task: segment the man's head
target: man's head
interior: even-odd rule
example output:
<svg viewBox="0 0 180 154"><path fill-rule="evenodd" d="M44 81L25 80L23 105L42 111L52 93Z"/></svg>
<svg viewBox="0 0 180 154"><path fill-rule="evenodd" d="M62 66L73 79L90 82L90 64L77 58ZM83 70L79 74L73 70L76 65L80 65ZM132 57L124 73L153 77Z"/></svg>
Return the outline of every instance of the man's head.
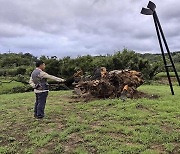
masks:
<svg viewBox="0 0 180 154"><path fill-rule="evenodd" d="M46 69L45 68L45 63L41 60L37 60L36 63L36 67L42 70Z"/></svg>

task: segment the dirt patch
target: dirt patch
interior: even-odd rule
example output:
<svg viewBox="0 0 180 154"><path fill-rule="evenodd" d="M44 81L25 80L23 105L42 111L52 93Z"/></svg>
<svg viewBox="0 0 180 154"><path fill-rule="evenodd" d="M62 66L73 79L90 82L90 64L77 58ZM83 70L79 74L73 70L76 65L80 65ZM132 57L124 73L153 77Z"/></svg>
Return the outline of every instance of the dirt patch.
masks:
<svg viewBox="0 0 180 154"><path fill-rule="evenodd" d="M166 152L164 152L165 150L163 146L164 145L154 145L150 147L152 148L151 149L158 151L159 154L162 154Z"/></svg>
<svg viewBox="0 0 180 154"><path fill-rule="evenodd" d="M64 125L60 123L58 123L57 126L58 130L62 130L64 127Z"/></svg>
<svg viewBox="0 0 180 154"><path fill-rule="evenodd" d="M49 153L49 150L48 150L44 148L40 148L42 149L37 149L39 150L35 151L36 154Z"/></svg>
<svg viewBox="0 0 180 154"><path fill-rule="evenodd" d="M164 131L169 133L173 131L174 129L169 123L163 122L161 126L161 129Z"/></svg>
<svg viewBox="0 0 180 154"><path fill-rule="evenodd" d="M115 133L111 132L110 134L109 132L109 136L110 136L115 139L119 139L118 140L120 139L127 140L131 137L129 136L128 136L119 132L120 133Z"/></svg>
<svg viewBox="0 0 180 154"><path fill-rule="evenodd" d="M92 129L97 129L101 127L102 127L102 122L101 121L97 121L90 124L90 125Z"/></svg>
<svg viewBox="0 0 180 154"><path fill-rule="evenodd" d="M133 96L134 99L146 98L149 99L158 99L160 96L157 95L144 93L145 92L136 91Z"/></svg>
<svg viewBox="0 0 180 154"><path fill-rule="evenodd" d="M69 135L68 140L62 143L63 147L63 153L73 153L73 151L77 148L82 145L89 153L93 153L95 154L97 150L93 147L88 145L88 141L87 143L78 133L73 133Z"/></svg>
<svg viewBox="0 0 180 154"><path fill-rule="evenodd" d="M99 100L107 99L109 98L98 98L94 97L91 95L84 97L83 97L76 95L72 95L70 96L66 96L62 97L66 100L67 100L68 103L72 103L87 102ZM161 97L158 95L143 93L145 92L136 91L131 99L139 99L143 98L150 99L157 99ZM122 100L125 101L126 99L127 98L123 99L119 98ZM113 97L112 99L118 98L119 97Z"/></svg>
<svg viewBox="0 0 180 154"><path fill-rule="evenodd" d="M75 133L74 133L72 134L71 134L66 142L64 142L64 147L63 145L64 149L65 154L67 152L68 153L74 150L78 145L83 143L84 141L82 138Z"/></svg>
<svg viewBox="0 0 180 154"><path fill-rule="evenodd" d="M178 145L173 149L172 154L179 154L180 152L180 146Z"/></svg>

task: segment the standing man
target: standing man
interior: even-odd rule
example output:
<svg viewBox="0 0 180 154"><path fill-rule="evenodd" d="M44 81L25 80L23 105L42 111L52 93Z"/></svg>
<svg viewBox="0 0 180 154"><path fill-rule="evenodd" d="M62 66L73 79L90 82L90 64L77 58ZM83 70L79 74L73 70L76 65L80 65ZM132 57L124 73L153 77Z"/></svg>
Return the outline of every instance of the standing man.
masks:
<svg viewBox="0 0 180 154"><path fill-rule="evenodd" d="M48 79L54 80L60 82L65 82L65 80L48 74L45 72L44 71L45 67L45 63L43 61L39 60L36 63L36 69L32 72L29 83L34 89L34 91L36 95L36 100L34 110L34 117L38 119L42 119L44 116L44 112L46 101L48 94L49 90L49 86L47 82L47 78Z"/></svg>

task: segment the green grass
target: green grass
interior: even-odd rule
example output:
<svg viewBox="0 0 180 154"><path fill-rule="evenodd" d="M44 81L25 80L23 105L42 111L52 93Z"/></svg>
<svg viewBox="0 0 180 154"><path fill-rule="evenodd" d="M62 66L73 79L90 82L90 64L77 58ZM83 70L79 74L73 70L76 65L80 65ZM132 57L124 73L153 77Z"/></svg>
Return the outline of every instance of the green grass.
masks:
<svg viewBox="0 0 180 154"><path fill-rule="evenodd" d="M12 78L8 77L9 78L1 77L0 78L0 82L1 80L0 85L0 94L4 94L11 93L12 89L15 87L22 87L25 85L20 82L12 81L14 82L6 83L1 83L3 82L7 82L11 81Z"/></svg>
<svg viewBox="0 0 180 154"><path fill-rule="evenodd" d="M165 72L161 72L157 74L156 77L160 78L163 77L167 77L167 73ZM169 72L171 77L176 77L174 72ZM179 77L180 76L180 72L178 72Z"/></svg>
<svg viewBox="0 0 180 154"><path fill-rule="evenodd" d="M117 154L122 153L133 154L140 153L144 154L175 153L179 153L180 147L180 87L175 86L175 96L171 96L169 86L163 85L154 86L148 85L144 85L139 88L140 91L147 92L151 94L157 94L161 97L155 100L143 99L122 101L118 99L114 99L100 100L88 102L77 102L72 100L69 96L72 96L71 91L50 92L49 95L46 107L46 117L42 120L35 120L33 117L33 109L35 96L31 91L30 93L16 94L0 95L0 153L54 153L72 153L76 154L97 153Z"/></svg>

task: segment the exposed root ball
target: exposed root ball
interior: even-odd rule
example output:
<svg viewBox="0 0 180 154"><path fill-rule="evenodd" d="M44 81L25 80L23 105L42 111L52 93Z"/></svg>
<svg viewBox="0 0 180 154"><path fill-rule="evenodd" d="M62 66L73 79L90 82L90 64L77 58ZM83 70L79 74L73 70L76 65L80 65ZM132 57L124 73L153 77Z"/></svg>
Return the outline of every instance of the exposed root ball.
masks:
<svg viewBox="0 0 180 154"><path fill-rule="evenodd" d="M144 82L143 78L141 73L133 70L116 70L108 72L107 73L106 68L103 67L99 69L99 72L95 72L99 74L97 76L96 73L93 77L86 80L83 80L83 78L77 83L74 89L74 93L80 96L81 97L86 97L105 98L112 98L119 97L123 99L129 98L133 98L134 94L137 93L137 88L143 84Z"/></svg>

